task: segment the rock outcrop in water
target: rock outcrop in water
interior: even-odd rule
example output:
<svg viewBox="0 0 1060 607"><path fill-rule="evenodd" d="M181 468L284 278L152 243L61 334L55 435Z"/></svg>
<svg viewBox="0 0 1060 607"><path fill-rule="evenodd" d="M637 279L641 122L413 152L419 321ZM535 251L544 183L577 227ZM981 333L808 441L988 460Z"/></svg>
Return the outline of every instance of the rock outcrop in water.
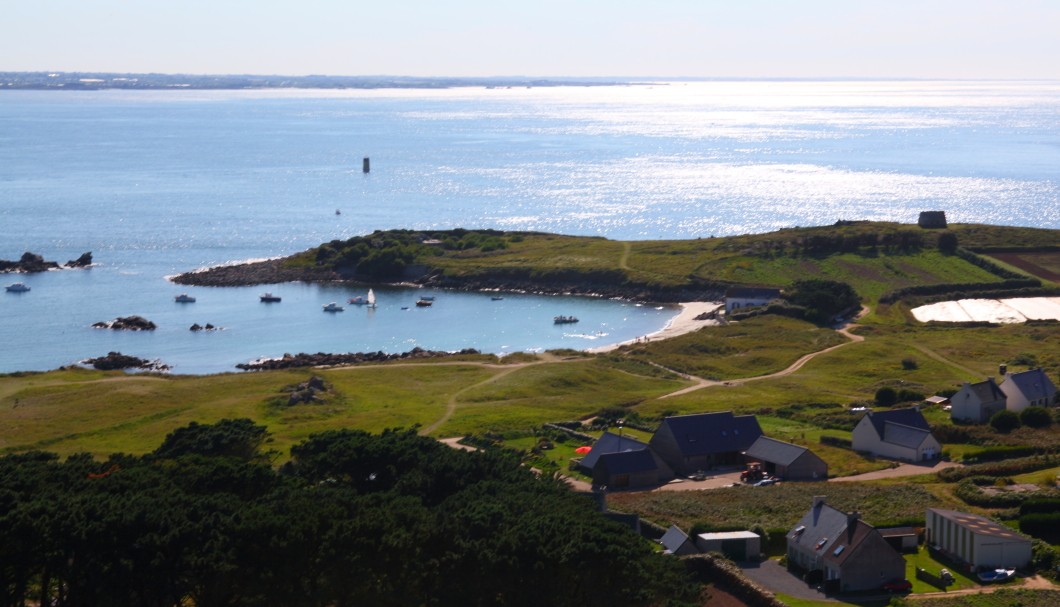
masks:
<svg viewBox="0 0 1060 607"><path fill-rule="evenodd" d="M445 352L425 350L417 347L410 351L398 354L389 354L382 352L333 354L325 353L308 354L300 353L296 355L286 354L280 359L267 359L246 363L237 364L236 367L243 370L269 370L319 366L334 366L376 362L449 357L453 356L481 354L477 349L466 349L456 352Z"/></svg>
<svg viewBox="0 0 1060 607"><path fill-rule="evenodd" d="M112 370L135 369L158 371L164 371L170 368L158 361L151 361L133 356L125 355L119 352L110 352L105 356L83 360L82 364L90 365L94 368L100 370Z"/></svg>
<svg viewBox="0 0 1060 607"><path fill-rule="evenodd" d="M157 325L151 321L139 316L132 316L128 317L120 317L110 321L101 321L93 324L92 328L138 331L152 331L156 329Z"/></svg>
<svg viewBox="0 0 1060 607"><path fill-rule="evenodd" d="M64 265L54 261L46 261L41 255L30 252L25 252L18 261L0 260L0 272L35 273L64 268L83 268L92 265L92 256L91 252L84 253L76 260L69 261Z"/></svg>

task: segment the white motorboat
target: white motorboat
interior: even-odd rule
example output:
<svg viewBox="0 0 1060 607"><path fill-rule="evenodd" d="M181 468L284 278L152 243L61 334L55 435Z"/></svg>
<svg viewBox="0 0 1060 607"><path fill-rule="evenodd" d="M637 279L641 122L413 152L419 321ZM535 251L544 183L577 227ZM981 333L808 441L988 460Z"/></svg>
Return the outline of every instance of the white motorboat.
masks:
<svg viewBox="0 0 1060 607"><path fill-rule="evenodd" d="M323 311L328 312L339 312L344 311L344 308L335 302L331 302L323 306Z"/></svg>
<svg viewBox="0 0 1060 607"><path fill-rule="evenodd" d="M27 292L31 290L31 288L23 283L17 282L6 287L6 292L17 292L15 293Z"/></svg>

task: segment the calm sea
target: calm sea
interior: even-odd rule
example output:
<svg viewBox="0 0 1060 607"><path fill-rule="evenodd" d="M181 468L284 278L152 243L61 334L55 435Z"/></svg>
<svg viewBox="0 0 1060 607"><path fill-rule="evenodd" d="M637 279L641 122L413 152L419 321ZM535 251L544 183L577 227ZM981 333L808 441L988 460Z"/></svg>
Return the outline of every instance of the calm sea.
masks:
<svg viewBox="0 0 1060 607"><path fill-rule="evenodd" d="M198 267L292 253L326 241L388 228L482 227L598 235L621 239L687 238L769 231L780 227L829 224L839 219L915 220L919 210L945 209L949 220L1060 228L1060 82L848 82L725 81L620 87L331 91L0 92L0 258L13 260L28 250L62 262L92 250L98 265L89 270L0 278L4 285L22 279L34 289L23 295L0 293L0 371L49 369L112 350L167 362L177 374L231 371L236 363L287 352L404 351L416 346L446 350L472 347L491 352L593 347L636 337L663 327L673 310L580 298L438 293L432 309L415 309L412 290L377 289L381 304L375 312L352 307L339 314L323 314L320 305L364 292L350 289L297 284L225 289L188 289L199 301L175 305L172 297L183 290L164 277ZM92 323L136 313L160 325L154 333L122 333L89 329ZM256 295L268 289L284 297L281 304L260 304ZM556 327L550 320L556 314L576 315L582 323ZM187 328L193 323L223 326L223 331L193 334ZM371 157L371 173L361 173L361 159Z"/></svg>

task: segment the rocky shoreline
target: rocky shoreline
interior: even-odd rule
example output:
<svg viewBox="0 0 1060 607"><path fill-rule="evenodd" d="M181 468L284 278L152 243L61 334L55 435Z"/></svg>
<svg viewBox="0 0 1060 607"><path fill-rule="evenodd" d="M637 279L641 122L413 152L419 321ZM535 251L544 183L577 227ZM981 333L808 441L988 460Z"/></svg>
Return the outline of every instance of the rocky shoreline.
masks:
<svg viewBox="0 0 1060 607"><path fill-rule="evenodd" d="M92 253L88 251L75 260L70 260L63 264L53 261L46 261L41 255L30 252L25 252L18 261L0 260L0 273L36 273L59 269L66 269L85 268L91 266L93 262Z"/></svg>
<svg viewBox="0 0 1060 607"><path fill-rule="evenodd" d="M236 365L238 369L250 371L270 370L324 366L339 366L375 362L387 362L399 360L416 360L480 354L479 350L471 349L466 349L456 352L446 352L425 350L417 347L410 351L397 354L389 354L382 352L332 354L334 353L318 353L314 354L300 353L296 355L286 354L281 358L275 359L265 359Z"/></svg>
<svg viewBox="0 0 1060 607"><path fill-rule="evenodd" d="M529 281L505 276L481 276L472 278L450 277L434 273L429 273L416 276L407 276L402 281L383 284L431 287L472 292L503 292L548 295L578 295L644 302L671 303L694 301L715 301L721 298L727 285L716 283L707 283L678 287L668 287L631 283L617 284L588 279L576 273L544 282ZM289 282L341 282L357 285L369 284L328 269L284 267L285 258L233 265L219 266L178 275L172 279L173 283L195 286L248 286Z"/></svg>

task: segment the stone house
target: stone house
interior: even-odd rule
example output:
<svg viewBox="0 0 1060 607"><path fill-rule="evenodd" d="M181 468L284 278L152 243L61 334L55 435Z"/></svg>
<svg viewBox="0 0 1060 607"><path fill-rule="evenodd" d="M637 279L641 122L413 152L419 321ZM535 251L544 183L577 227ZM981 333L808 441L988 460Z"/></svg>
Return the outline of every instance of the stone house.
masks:
<svg viewBox="0 0 1060 607"><path fill-rule="evenodd" d="M735 466L743 463L743 454L763 433L754 415L735 416L731 411L673 416L664 419L649 441L649 445L675 473L684 474L725 466Z"/></svg>
<svg viewBox="0 0 1060 607"><path fill-rule="evenodd" d="M903 558L873 526L860 519L859 514L842 512L825 503L825 497L814 497L813 506L786 536L788 565L790 569L806 571L810 575L820 575L827 588L844 592L877 589L889 581L905 578L906 564Z"/></svg>

